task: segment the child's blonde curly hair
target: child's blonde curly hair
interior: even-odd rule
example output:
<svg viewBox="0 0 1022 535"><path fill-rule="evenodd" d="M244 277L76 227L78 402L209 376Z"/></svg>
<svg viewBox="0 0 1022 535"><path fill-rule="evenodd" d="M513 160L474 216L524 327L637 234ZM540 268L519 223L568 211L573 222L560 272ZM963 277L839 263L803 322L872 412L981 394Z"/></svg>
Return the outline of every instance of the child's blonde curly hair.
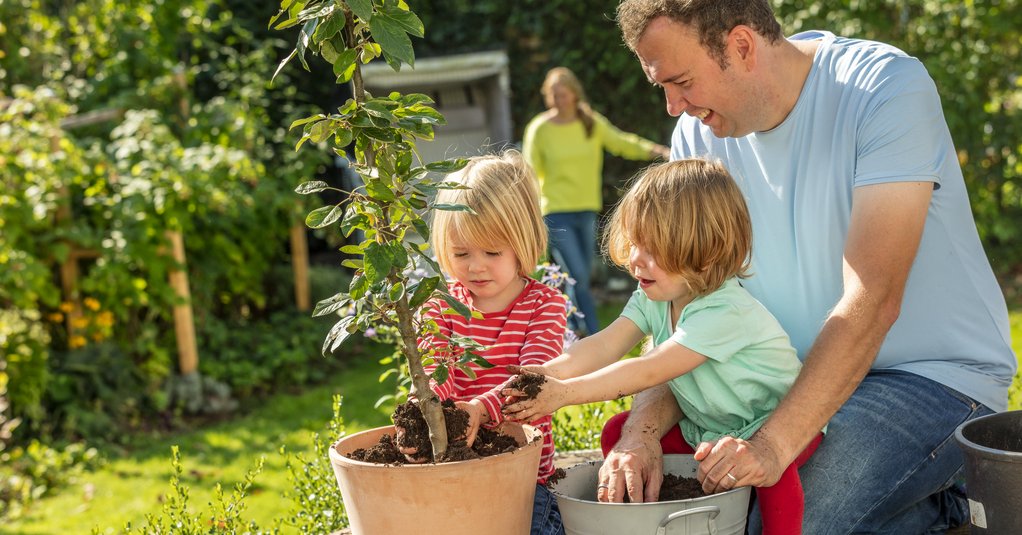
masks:
<svg viewBox="0 0 1022 535"><path fill-rule="evenodd" d="M711 293L732 277L748 277L751 257L752 237L751 221L743 195L727 170L721 163L697 159L686 159L650 167L637 178L612 212L603 243L606 254L615 265L628 269L632 245L637 243L649 251L659 267L670 273L682 275L696 297Z"/></svg>

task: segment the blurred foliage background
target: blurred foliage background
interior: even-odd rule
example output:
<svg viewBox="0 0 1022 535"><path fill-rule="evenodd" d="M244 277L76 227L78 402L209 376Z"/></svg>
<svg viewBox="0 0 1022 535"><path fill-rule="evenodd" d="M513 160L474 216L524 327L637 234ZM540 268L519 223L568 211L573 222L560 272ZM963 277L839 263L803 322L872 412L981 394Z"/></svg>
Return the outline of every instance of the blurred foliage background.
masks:
<svg viewBox="0 0 1022 535"><path fill-rule="evenodd" d="M94 457L75 443L117 440L126 431L176 428L187 418L215 416L268 393L315 382L336 368L318 350L326 327L294 308L287 232L307 211L293 187L310 178L339 181L340 169L328 151L292 150L296 137L285 130L293 119L340 105L348 95L326 72L285 68L272 87L267 83L278 62L292 50L296 35L266 29L271 7L239 0L0 0L0 452L7 467L23 462L64 467ZM1022 161L1022 82L1019 75L1022 15L1018 0L946 2L938 0L773 1L786 34L814 28L892 43L923 61L936 82L969 186L977 227L1010 301L1017 308L1022 277ZM577 72L595 108L621 128L666 143L674 122L665 113L661 94L646 82L637 62L622 44L614 20L614 2L586 0L423 0L409 2L426 26L426 38L415 43L418 58L491 49L506 49L511 60L512 114L517 138L530 118L544 109L539 89L547 69L562 64ZM199 343L201 384L186 388L178 380L172 309L177 302L166 277L177 266L167 253L166 230L183 232ZM66 322L72 303L62 292L58 267L78 249L95 253L81 262L78 300L82 312L70 334ZM313 269L313 300L347 286L336 260ZM624 180L637 170L636 164L609 157L605 175L605 201L613 203ZM40 495L41 490L0 477L0 498ZM59 457L39 453L42 442L60 449ZM332 250L312 236L314 249Z"/></svg>

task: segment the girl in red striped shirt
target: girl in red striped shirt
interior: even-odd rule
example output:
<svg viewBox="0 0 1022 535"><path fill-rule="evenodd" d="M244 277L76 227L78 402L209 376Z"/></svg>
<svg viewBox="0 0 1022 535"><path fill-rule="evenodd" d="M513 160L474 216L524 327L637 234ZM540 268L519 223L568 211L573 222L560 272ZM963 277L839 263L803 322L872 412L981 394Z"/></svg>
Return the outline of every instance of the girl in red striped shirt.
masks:
<svg viewBox="0 0 1022 535"><path fill-rule="evenodd" d="M420 350L435 350L437 359L457 360L456 350L446 351L451 336L469 337L487 349L477 353L495 366L486 368L470 363L475 378L453 365L444 384L433 382L432 387L441 400L451 399L470 415L467 443L472 445L480 425L492 428L503 423L501 387L513 376L505 369L509 365L541 365L561 354L566 327L566 299L562 293L528 276L547 250L547 231L541 214L536 180L531 169L517 153L509 152L499 156L472 157L466 167L448 178L466 188L441 190L435 202L468 206L472 212L439 210L434 213L431 242L442 269L449 278L449 293L475 312L471 320L449 310L450 306L440 300L428 303L423 310L424 319L435 320L439 333L419 340ZM532 534L563 534L554 498L543 485L554 471L551 417L547 415L528 423L542 430L544 442L539 470ZM435 364L425 367L428 374L436 368Z"/></svg>

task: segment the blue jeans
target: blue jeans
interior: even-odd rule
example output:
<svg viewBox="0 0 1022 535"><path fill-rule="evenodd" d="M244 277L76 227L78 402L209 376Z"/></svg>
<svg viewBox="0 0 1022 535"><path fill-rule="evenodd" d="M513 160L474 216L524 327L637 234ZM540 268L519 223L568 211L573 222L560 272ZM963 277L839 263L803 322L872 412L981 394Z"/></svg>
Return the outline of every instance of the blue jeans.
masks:
<svg viewBox="0 0 1022 535"><path fill-rule="evenodd" d="M531 531L531 535L564 535L564 530L555 496L543 485L537 485L535 495Z"/></svg>
<svg viewBox="0 0 1022 535"><path fill-rule="evenodd" d="M591 277L595 253L597 213L588 211L547 214L544 219L548 228L551 247L558 253L565 269L576 282L574 289L575 305L584 316L584 326L588 335L599 331L595 303L590 291Z"/></svg>
<svg viewBox="0 0 1022 535"><path fill-rule="evenodd" d="M800 470L805 496L804 533L813 535L862 533L881 534L920 534L943 533L950 527L969 522L968 504L961 490L953 484L961 476L964 457L954 438L954 431L962 422L994 412L988 408L941 384L914 374L896 371L876 371L868 374L859 387L831 420L826 435L819 448ZM749 518L750 533L759 533L761 525L757 509Z"/></svg>

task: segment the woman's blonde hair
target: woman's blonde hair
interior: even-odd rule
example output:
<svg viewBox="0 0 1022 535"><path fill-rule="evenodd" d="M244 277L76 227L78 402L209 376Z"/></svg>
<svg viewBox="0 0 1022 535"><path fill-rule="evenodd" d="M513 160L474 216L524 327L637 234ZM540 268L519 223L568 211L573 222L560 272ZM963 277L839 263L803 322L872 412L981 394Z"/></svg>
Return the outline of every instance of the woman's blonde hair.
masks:
<svg viewBox="0 0 1022 535"><path fill-rule="evenodd" d="M649 251L659 267L670 273L682 275L695 295L705 295L715 290L732 277L747 278L751 256L752 236L751 220L743 195L727 170L721 163L689 158L650 167L639 176L614 209L604 239L604 248L608 257L618 266L628 268L632 244L637 244Z"/></svg>
<svg viewBox="0 0 1022 535"><path fill-rule="evenodd" d="M452 272L450 240L453 236L476 246L486 247L507 245L513 250L519 263L518 272L520 276L529 276L545 253L547 246L547 231L540 209L539 195L535 175L518 152L508 151L500 155L489 155L470 158L466 167L448 177L448 181L460 184L465 188L440 190L435 201L439 204L467 205L473 212L440 210L434 212L431 234L432 245L442 269L448 273Z"/></svg>
<svg viewBox="0 0 1022 535"><path fill-rule="evenodd" d="M571 91L576 96L576 111L585 129L587 138L591 137L594 127L593 113L583 88L576 75L569 69L565 67L556 67L548 71L541 88L541 93L544 97L544 102L548 109L554 108L554 87L559 85Z"/></svg>

